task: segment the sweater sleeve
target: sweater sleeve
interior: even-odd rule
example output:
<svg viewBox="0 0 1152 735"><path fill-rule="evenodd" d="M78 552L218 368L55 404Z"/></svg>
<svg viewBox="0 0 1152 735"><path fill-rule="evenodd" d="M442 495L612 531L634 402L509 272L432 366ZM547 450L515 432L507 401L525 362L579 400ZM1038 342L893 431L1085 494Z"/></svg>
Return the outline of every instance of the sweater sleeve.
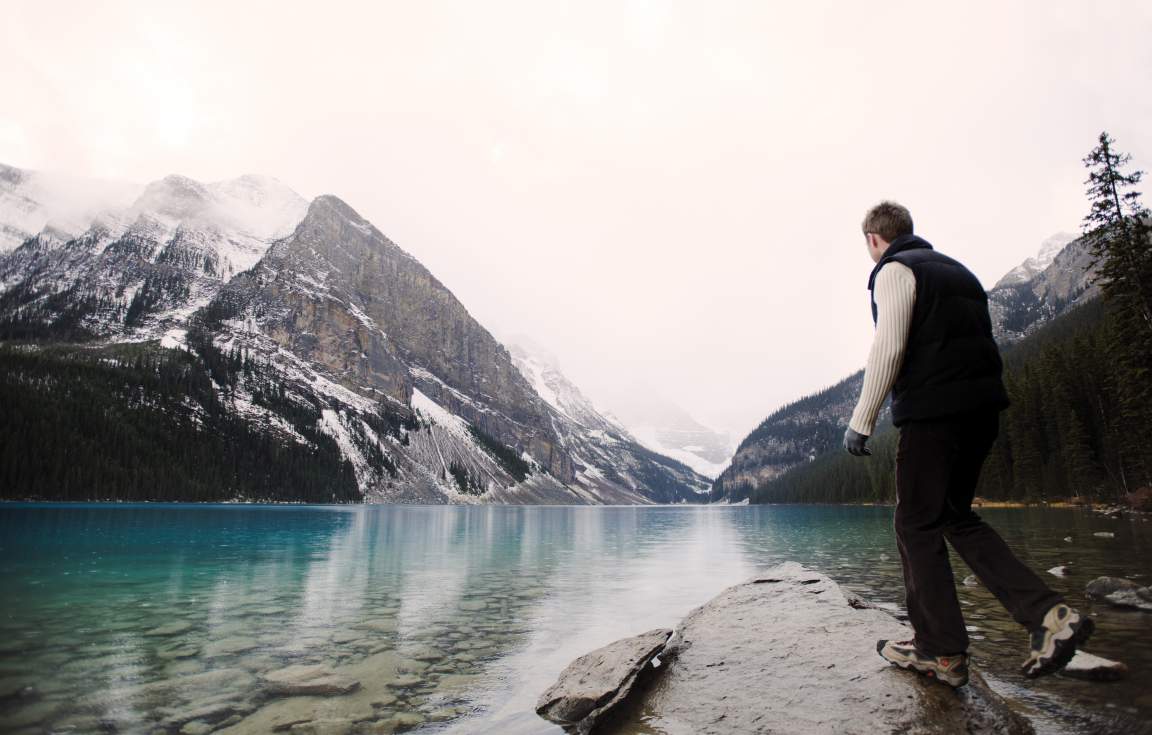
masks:
<svg viewBox="0 0 1152 735"><path fill-rule="evenodd" d="M872 435L877 416L900 370L905 351L915 298L915 275L910 268L896 261L890 261L877 273L873 291L877 306L877 325L865 370L862 390L849 424L850 429L864 435Z"/></svg>

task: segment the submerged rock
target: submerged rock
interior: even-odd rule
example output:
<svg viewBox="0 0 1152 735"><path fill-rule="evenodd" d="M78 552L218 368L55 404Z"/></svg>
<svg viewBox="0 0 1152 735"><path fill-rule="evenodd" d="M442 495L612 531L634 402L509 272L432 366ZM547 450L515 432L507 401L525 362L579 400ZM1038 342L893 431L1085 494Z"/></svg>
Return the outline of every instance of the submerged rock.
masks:
<svg viewBox="0 0 1152 735"><path fill-rule="evenodd" d="M1103 576L1096 578L1086 586L1086 595L1091 599L1107 602L1119 607L1127 607L1152 612L1152 587L1143 586L1124 578Z"/></svg>
<svg viewBox="0 0 1152 735"><path fill-rule="evenodd" d="M618 640L577 658L562 671L557 681L539 697L535 708L537 713L573 732L584 734L590 732L595 723L626 697L641 671L664 647L672 633L671 629L654 629L636 636Z"/></svg>
<svg viewBox="0 0 1152 735"><path fill-rule="evenodd" d="M187 622L177 621L179 622L171 622L154 628L145 632L144 636L172 636L179 635L192 630L194 626Z"/></svg>
<svg viewBox="0 0 1152 735"><path fill-rule="evenodd" d="M273 694L292 696L312 695L317 696L333 696L347 694L356 690L361 685L358 681L341 677L322 665L307 665L297 664L263 674L262 678L268 691Z"/></svg>
<svg viewBox="0 0 1152 735"><path fill-rule="evenodd" d="M892 666L876 655L875 642L882 638L908 639L912 631L888 613L845 593L830 578L790 562L727 589L685 617L659 655L662 665L652 673L650 686L636 686L626 702L596 725L598 734L653 732L738 735L775 732L800 734L897 732L906 733L993 733L1009 735L1032 733L1031 725L989 688L976 670L967 686L956 690Z"/></svg>
<svg viewBox="0 0 1152 735"><path fill-rule="evenodd" d="M1077 651L1072 659L1061 672L1062 676L1098 681L1114 681L1124 678L1128 672L1128 668L1126 664L1108 659L1083 651Z"/></svg>

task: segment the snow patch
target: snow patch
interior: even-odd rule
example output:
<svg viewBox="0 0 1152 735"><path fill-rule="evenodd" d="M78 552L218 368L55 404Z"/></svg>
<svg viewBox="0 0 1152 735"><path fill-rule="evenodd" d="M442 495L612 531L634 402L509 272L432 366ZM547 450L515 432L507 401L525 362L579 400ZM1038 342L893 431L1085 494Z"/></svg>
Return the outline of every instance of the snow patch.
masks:
<svg viewBox="0 0 1152 735"><path fill-rule="evenodd" d="M472 439L468 422L445 409L419 390L414 388L412 396L412 407L420 412L427 419L437 424L456 437L472 444Z"/></svg>
<svg viewBox="0 0 1152 735"><path fill-rule="evenodd" d="M169 329L162 337L160 341L160 346L164 348L173 349L188 349L185 341L187 333L187 329Z"/></svg>

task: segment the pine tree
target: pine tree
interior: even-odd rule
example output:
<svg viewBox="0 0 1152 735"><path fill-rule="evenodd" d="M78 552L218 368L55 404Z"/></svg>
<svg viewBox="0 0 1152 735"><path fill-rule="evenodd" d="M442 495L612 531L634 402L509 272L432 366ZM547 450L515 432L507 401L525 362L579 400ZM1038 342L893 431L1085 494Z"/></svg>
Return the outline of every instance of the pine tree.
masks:
<svg viewBox="0 0 1152 735"><path fill-rule="evenodd" d="M1131 159L1130 155L1116 151L1112 138L1105 131L1098 137L1098 144L1083 161L1089 170L1088 187L1090 210L1083 223L1090 243L1095 275L1109 308L1115 328L1106 344L1115 383L1119 407L1121 469L1131 467L1137 485L1152 485L1152 454L1142 440L1142 434L1152 422L1152 241L1152 213L1140 203L1140 192L1134 188L1142 179L1143 171L1123 172ZM1123 483L1129 487L1129 479L1125 471Z"/></svg>
<svg viewBox="0 0 1152 735"><path fill-rule="evenodd" d="M1097 279L1106 295L1112 298L1131 299L1131 307L1141 316L1144 327L1152 332L1152 248L1149 243L1149 236L1152 232L1152 213L1140 203L1140 192L1130 189L1140 182L1144 172L1139 170L1126 174L1121 170L1131 161L1131 155L1115 151L1114 140L1103 131L1098 138L1098 145L1082 160L1089 169L1089 178L1085 181L1091 209L1084 219L1084 230L1090 241Z"/></svg>

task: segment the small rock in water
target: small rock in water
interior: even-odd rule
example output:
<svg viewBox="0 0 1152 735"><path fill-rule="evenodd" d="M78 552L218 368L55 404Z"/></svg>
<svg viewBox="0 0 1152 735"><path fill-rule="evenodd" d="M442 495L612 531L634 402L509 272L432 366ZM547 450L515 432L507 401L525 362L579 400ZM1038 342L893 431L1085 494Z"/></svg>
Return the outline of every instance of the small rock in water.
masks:
<svg viewBox="0 0 1152 735"><path fill-rule="evenodd" d="M333 696L351 693L360 687L359 681L341 677L323 665L305 665L297 664L263 674L262 678L271 693L292 696Z"/></svg>
<svg viewBox="0 0 1152 735"><path fill-rule="evenodd" d="M1073 542L1073 537L1069 536L1065 536L1063 540L1066 542L1071 543Z"/></svg>
<svg viewBox="0 0 1152 735"><path fill-rule="evenodd" d="M1107 659L1084 651L1077 651L1073 658L1062 671L1062 675L1070 677L1098 681L1113 681L1126 677L1129 668L1124 663Z"/></svg>
<svg viewBox="0 0 1152 735"><path fill-rule="evenodd" d="M1152 587L1143 587L1135 582L1124 578L1103 576L1096 579L1088 584L1085 591L1087 596L1091 599L1104 601L1120 607L1129 607L1152 612Z"/></svg>
<svg viewBox="0 0 1152 735"><path fill-rule="evenodd" d="M169 636L178 635L187 632L193 628L192 624L185 622L172 622L157 627L145 632L144 636Z"/></svg>
<svg viewBox="0 0 1152 735"><path fill-rule="evenodd" d="M980 586L980 582L975 575L969 575L964 578L962 585L972 587Z"/></svg>
<svg viewBox="0 0 1152 735"><path fill-rule="evenodd" d="M1067 576L1069 573L1069 569L1067 565L1060 565L1047 570L1049 574L1056 576Z"/></svg>
<svg viewBox="0 0 1152 735"><path fill-rule="evenodd" d="M1105 532L1095 532L1093 535L1097 537L1104 538L1114 538L1115 534L1112 532L1103 531Z"/></svg>

